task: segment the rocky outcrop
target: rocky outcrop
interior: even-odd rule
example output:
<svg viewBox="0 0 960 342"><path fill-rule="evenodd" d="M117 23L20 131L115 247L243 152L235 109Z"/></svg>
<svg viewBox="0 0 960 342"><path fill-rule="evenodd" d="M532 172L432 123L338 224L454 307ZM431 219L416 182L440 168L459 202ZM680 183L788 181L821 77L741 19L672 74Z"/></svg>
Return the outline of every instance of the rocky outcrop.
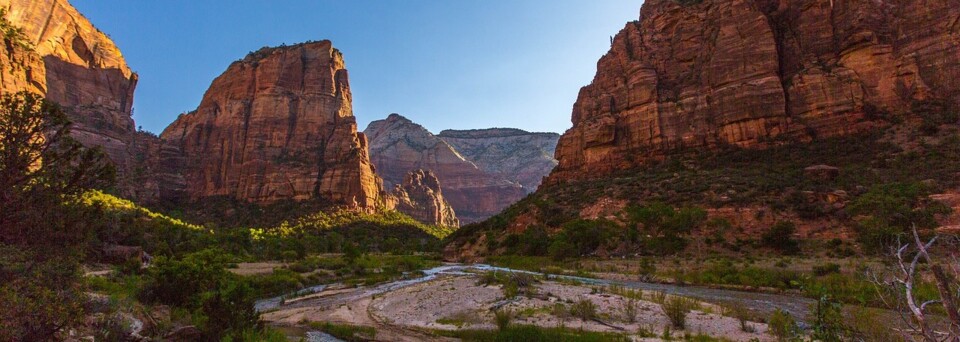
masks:
<svg viewBox="0 0 960 342"><path fill-rule="evenodd" d="M62 105L73 123L72 135L85 146L101 146L117 166L121 177L130 172L131 142L135 129L131 114L137 75L130 70L116 45L93 25L65 0L0 0L0 8L6 9L6 18L10 24L21 29L22 34L16 45L8 38L0 60L5 66L0 74L3 92L11 92L25 90L36 92Z"/></svg>
<svg viewBox="0 0 960 342"><path fill-rule="evenodd" d="M367 156L367 141L364 135L357 132L347 71L341 54L328 40L275 48L264 48L231 65L221 76L215 79L196 110L182 115L161 134L164 143L172 145L170 153L179 152L182 159L182 173L186 198L194 200L216 196L224 196L255 203L269 203L281 200L303 200L319 198L340 204L371 210L379 206L382 187Z"/></svg>
<svg viewBox="0 0 960 342"><path fill-rule="evenodd" d="M407 174L402 183L396 185L392 193L387 198L388 206L417 220L427 224L450 227L459 227L460 223L454 210L443 197L440 183L437 177L430 171L416 170Z"/></svg>
<svg viewBox="0 0 960 342"><path fill-rule="evenodd" d="M371 122L364 132L370 139L370 153L371 159L388 188L396 184L401 184L408 173L421 169L431 171L440 180L446 198L456 211L462 223L477 222L493 215L525 196L523 188L520 184L484 171L474 163L466 159L451 146L419 125L398 114L392 114L387 119Z"/></svg>
<svg viewBox="0 0 960 342"><path fill-rule="evenodd" d="M960 4L955 0L799 0L705 0L691 4L670 0L647 0L641 9L640 21L629 23L612 41L611 50L599 61L597 74L592 83L582 89L572 112L573 127L561 137L556 154L559 164L548 180L552 183L603 176L661 159L679 150L727 147L764 148L778 140L800 141L852 133L876 125L873 121L887 113L906 113L916 101L938 100L960 105Z"/></svg>
<svg viewBox="0 0 960 342"><path fill-rule="evenodd" d="M549 174L557 164L554 154L560 135L555 133L532 133L517 129L503 128L494 128L475 130L445 130L436 136L451 146L462 156L476 165L482 170L486 172L522 185L526 193L530 193L536 190L545 176Z"/></svg>

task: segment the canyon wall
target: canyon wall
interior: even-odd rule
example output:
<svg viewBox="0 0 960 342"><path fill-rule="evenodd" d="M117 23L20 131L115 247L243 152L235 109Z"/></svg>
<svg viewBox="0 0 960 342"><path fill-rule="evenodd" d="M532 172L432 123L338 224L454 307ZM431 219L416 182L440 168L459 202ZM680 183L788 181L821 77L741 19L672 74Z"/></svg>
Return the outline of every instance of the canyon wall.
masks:
<svg viewBox="0 0 960 342"><path fill-rule="evenodd" d="M347 71L341 54L328 40L275 48L264 48L233 64L213 82L195 111L182 115L159 136L182 153L186 197L193 200L217 196L224 196L255 203L269 203L281 200L303 200L318 198L363 209L373 209L378 206L382 188L367 155L367 139L357 132Z"/></svg>
<svg viewBox="0 0 960 342"><path fill-rule="evenodd" d="M96 28L66 0L0 0L0 7L6 11L6 21L23 32L17 37L5 37L4 53L0 57L0 62L7 66L0 74L3 92L32 91L62 105L73 123L72 135L85 146L101 146L117 167L121 178L131 173L132 143L135 127L131 116L134 91L138 78L129 68L119 50L112 40Z"/></svg>
<svg viewBox="0 0 960 342"><path fill-rule="evenodd" d="M370 139L370 153L371 159L388 188L396 184L401 184L408 173L418 170L429 170L438 178L446 199L452 205L461 221L465 223L477 222L497 213L511 204L521 199L525 194L520 184L488 173L461 155L451 146L419 125L398 114L392 114L387 119L371 122L364 132Z"/></svg>
<svg viewBox="0 0 960 342"><path fill-rule="evenodd" d="M453 208L444 198L439 180L431 171L417 170L407 173L402 183L396 184L393 190L386 198L387 206L408 215L416 220L425 223L449 227L460 227L460 222Z"/></svg>
<svg viewBox="0 0 960 342"><path fill-rule="evenodd" d="M881 116L910 112L913 105L925 101L945 101L954 106L960 105L960 0L705 0L683 4L673 0L647 0L642 7L639 21L630 23L612 39L610 51L598 61L598 71L592 83L581 90L572 113L573 127L561 137L556 154L559 164L547 181L551 183L598 177L630 169L682 150L730 147L763 148L782 140L802 141L857 132L875 126Z"/></svg>
<svg viewBox="0 0 960 342"><path fill-rule="evenodd" d="M554 154L560 135L555 133L533 133L517 129L505 128L493 128L473 130L443 130L437 136L452 147L462 156L473 163L486 172L520 184L523 188L525 193L532 193L538 188L544 177L550 173L557 164Z"/></svg>

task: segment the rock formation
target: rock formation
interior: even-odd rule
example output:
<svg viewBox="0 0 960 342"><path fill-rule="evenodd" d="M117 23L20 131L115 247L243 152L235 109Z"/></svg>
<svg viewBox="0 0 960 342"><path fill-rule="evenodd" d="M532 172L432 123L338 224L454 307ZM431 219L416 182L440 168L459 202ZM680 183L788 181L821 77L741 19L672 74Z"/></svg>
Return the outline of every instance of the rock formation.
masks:
<svg viewBox="0 0 960 342"><path fill-rule="evenodd" d="M254 203L269 203L281 200L303 200L319 198L364 209L375 209L380 203L381 185L367 156L367 141L364 135L357 133L347 72L341 53L328 40L275 48L264 48L230 65L226 72L213 81L196 111L182 115L160 135L163 140L182 152L186 197L193 200L216 196L225 196Z"/></svg>
<svg viewBox="0 0 960 342"><path fill-rule="evenodd" d="M88 146L101 146L117 166L121 177L129 172L132 153L131 143L135 130L131 114L137 75L130 70L116 45L93 25L65 0L0 0L0 7L6 11L6 21L22 30L22 35L13 39L5 37L6 45L0 60L5 65L0 75L3 92L12 92L25 90L40 93L50 100L62 105L73 122L72 133L77 140Z"/></svg>
<svg viewBox="0 0 960 342"><path fill-rule="evenodd" d="M446 198L456 211L461 221L465 223L477 222L493 215L525 196L523 188L520 184L484 171L474 163L466 159L451 146L419 125L398 114L392 114L387 119L371 122L364 132L370 139L370 156L380 175L388 186L401 183L409 172L422 169L431 171L440 180Z"/></svg>
<svg viewBox="0 0 960 342"><path fill-rule="evenodd" d="M874 125L873 121L887 113L903 113L918 101L938 100L960 105L960 3L956 0L707 0L683 3L672 0L649 0L644 3L639 21L630 23L613 39L610 51L599 61L597 74L592 83L582 89L572 112L573 127L561 137L556 154L560 164L548 180L553 183L608 175L659 159L681 149L735 146L747 148L763 148L780 138L800 141L852 133Z"/></svg>
<svg viewBox="0 0 960 342"><path fill-rule="evenodd" d="M402 183L396 185L391 195L387 197L388 206L408 215L421 222L434 225L450 227L459 227L460 223L453 209L443 197L440 183L436 176L430 171L416 170L407 174Z"/></svg>
<svg viewBox="0 0 960 342"><path fill-rule="evenodd" d="M553 133L532 133L517 129L502 128L475 130L445 130L441 132L437 136L452 147L462 156L473 163L486 172L522 185L526 193L530 193L536 190L545 176L549 174L558 163L553 157L560 134Z"/></svg>

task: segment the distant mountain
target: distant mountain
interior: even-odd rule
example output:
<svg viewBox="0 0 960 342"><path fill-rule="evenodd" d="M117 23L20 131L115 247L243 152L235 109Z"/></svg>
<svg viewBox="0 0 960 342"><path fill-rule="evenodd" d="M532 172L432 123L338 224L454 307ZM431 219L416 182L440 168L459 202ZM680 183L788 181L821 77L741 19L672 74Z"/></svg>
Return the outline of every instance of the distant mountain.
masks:
<svg viewBox="0 0 960 342"><path fill-rule="evenodd" d="M364 132L370 138L370 152L371 160L386 184L399 184L410 171L421 169L432 171L439 180L445 197L456 211L458 217L465 223L478 222L497 213L535 189L539 182L556 164L551 155L559 135L548 133L531 133L514 129L495 129L471 131L445 131L439 135L434 135L423 127L398 114L392 114L385 119L371 122Z"/></svg>

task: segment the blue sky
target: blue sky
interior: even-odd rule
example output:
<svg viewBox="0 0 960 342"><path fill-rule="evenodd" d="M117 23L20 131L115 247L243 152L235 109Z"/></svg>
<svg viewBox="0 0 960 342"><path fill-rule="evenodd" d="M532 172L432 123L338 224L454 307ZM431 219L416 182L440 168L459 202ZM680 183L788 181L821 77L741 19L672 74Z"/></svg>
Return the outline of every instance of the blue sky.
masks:
<svg viewBox="0 0 960 342"><path fill-rule="evenodd" d="M191 0L135 1L128 0L74 0L70 1L100 29L110 35L119 46L131 68L141 76L135 97L135 121L145 129L159 134L179 113L195 109L212 80L224 71L230 63L261 47L328 39L344 53L354 95L354 109L361 131L369 121L385 118L390 113L400 113L432 130L513 127L534 131L562 132L570 127L570 112L580 87L592 81L598 59L609 49L609 38L638 16L642 0L339 0L294 1L233 0L229 1Z"/></svg>

